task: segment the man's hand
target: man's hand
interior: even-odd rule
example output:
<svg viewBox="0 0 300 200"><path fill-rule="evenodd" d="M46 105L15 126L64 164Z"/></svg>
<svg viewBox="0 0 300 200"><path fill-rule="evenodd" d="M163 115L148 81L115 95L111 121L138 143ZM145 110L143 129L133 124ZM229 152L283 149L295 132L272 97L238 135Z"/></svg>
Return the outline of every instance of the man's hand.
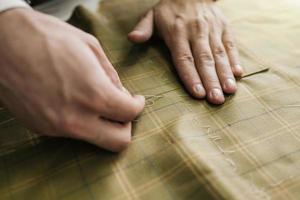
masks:
<svg viewBox="0 0 300 200"><path fill-rule="evenodd" d="M220 11L211 0L161 0L157 5L144 16L128 36L129 40L139 43L147 41L152 36L153 32L154 26L157 28L159 36L161 36L170 50L177 71L181 79L189 93L196 98L202 98L207 97L208 101L214 104L222 104L225 100L223 92L230 94L235 93L237 88L234 76L242 76L243 70L240 65L238 51L234 42L233 36L224 17Z"/></svg>
<svg viewBox="0 0 300 200"><path fill-rule="evenodd" d="M19 119L30 128L41 134L60 137L69 137L83 140L112 151L119 151L126 147L131 138L131 122L144 108L144 96L132 96L125 92L116 72L105 55L98 41L92 36L54 18L29 9L14 9L0 14L0 65L0 101Z"/></svg>

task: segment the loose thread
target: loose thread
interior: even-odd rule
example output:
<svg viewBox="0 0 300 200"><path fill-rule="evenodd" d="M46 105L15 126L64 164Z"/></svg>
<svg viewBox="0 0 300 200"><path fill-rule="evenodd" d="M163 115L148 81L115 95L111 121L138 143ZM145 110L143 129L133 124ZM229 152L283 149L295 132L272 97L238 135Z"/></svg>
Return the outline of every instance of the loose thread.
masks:
<svg viewBox="0 0 300 200"><path fill-rule="evenodd" d="M143 95L146 99L149 98L162 98L164 96L160 95Z"/></svg>
<svg viewBox="0 0 300 200"><path fill-rule="evenodd" d="M300 105L286 105L283 107L289 107L287 108L292 107L290 108L296 107L300 107Z"/></svg>
<svg viewBox="0 0 300 200"><path fill-rule="evenodd" d="M165 96L159 95L144 95L144 96L146 99L146 106L144 107L150 107L154 105L156 101L164 97Z"/></svg>
<svg viewBox="0 0 300 200"><path fill-rule="evenodd" d="M269 68L264 68L266 69L262 69L262 70L247 74L239 78L239 80L244 79L244 78L252 76L257 74L264 73L269 71Z"/></svg>

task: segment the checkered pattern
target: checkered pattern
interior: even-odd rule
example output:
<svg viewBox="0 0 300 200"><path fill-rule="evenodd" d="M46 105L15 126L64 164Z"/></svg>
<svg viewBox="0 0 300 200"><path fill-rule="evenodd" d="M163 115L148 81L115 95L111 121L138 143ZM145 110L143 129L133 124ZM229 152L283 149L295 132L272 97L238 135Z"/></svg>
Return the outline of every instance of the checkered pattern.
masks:
<svg viewBox="0 0 300 200"><path fill-rule="evenodd" d="M231 21L237 36L243 65L246 69L246 74L252 74L256 72L265 72L248 76L239 81L237 95L228 96L224 106L212 106L203 101L194 100L184 91L174 71L166 49L160 41L154 40L145 45L133 45L126 40L126 34L145 10L155 3L147 0L126 0L122 4L117 0L107 0L102 3L99 12L100 17L92 15L86 10L80 7L76 9L69 22L95 35L101 42L108 56L118 71L123 83L131 92L146 95L147 104L144 112L134 124L133 141L130 147L124 152L118 155L107 152L81 142L63 139L39 138L26 130L2 108L0 112L0 199L8 200L25 199L70 199L74 200L119 199L276 199L300 199L300 183L299 179L300 155L300 69L296 66L300 51L295 48L300 46L299 14L296 1L273 0L271 5L265 1L231 0L220 1L220 5Z"/></svg>

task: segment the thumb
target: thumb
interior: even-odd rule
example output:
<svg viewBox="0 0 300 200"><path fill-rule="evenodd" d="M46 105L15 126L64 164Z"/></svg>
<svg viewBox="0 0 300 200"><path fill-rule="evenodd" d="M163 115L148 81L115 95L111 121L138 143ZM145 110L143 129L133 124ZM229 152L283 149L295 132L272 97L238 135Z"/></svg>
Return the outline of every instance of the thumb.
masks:
<svg viewBox="0 0 300 200"><path fill-rule="evenodd" d="M143 17L142 17L135 27L128 35L128 39L133 42L140 43L142 43L148 41L151 37L153 33L154 20L152 19L154 18L153 14L153 10L151 10Z"/></svg>

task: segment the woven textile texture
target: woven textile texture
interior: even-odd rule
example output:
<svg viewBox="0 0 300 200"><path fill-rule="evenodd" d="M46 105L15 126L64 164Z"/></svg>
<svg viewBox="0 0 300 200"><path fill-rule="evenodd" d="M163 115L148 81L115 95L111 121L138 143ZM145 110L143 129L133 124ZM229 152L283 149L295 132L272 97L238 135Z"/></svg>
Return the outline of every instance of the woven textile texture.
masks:
<svg viewBox="0 0 300 200"><path fill-rule="evenodd" d="M164 200L183 199L234 199L241 200L254 199L295 200L300 199L300 57L300 3L296 0L275 0L269 1L251 0L223 0L217 2L230 21L235 32L243 66L247 75L238 82L238 93L229 97L223 106L213 106L204 101L194 100L187 94L175 73L168 52L162 41L154 39L144 45L135 45L127 41L126 35L145 11L157 2L149 0L103 0L97 13L91 13L82 7L76 8L69 22L74 25L96 36L119 74L124 85L132 92L146 96L146 106L144 112L134 123L133 140L129 148L121 154L112 154L80 141L39 137L26 129L11 115L4 108L0 108L0 199L7 200L31 199L36 200L68 199L72 200L125 199L160 199Z"/></svg>

